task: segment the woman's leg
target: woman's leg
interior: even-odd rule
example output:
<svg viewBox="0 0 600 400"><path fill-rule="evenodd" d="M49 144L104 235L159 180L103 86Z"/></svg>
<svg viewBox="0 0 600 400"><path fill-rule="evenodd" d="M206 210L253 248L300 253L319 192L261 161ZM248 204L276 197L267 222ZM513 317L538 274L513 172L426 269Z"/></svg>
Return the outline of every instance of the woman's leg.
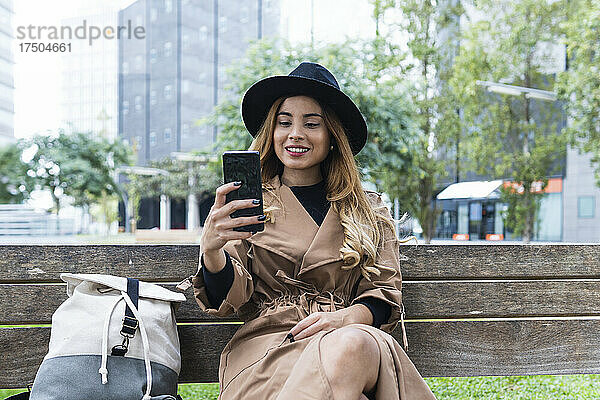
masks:
<svg viewBox="0 0 600 400"><path fill-rule="evenodd" d="M358 328L350 327L343 327L325 335L321 342L320 347L321 358L325 372L333 390L335 400L358 400L367 399L361 393L370 391L375 387L379 373L379 363L380 357L378 344L370 334Z"/></svg>

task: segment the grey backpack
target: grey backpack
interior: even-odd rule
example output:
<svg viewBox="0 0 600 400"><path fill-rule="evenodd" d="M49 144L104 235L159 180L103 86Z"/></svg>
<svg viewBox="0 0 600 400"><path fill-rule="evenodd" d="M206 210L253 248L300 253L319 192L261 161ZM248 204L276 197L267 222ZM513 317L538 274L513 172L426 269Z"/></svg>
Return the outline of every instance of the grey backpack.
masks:
<svg viewBox="0 0 600 400"><path fill-rule="evenodd" d="M80 400L84 399L111 400L176 400L177 384L181 361L179 343L173 305L185 301L185 296L156 285L128 278L94 274L62 274L61 279L67 283L67 293L69 297L53 314L49 351L38 370L30 396L30 400Z"/></svg>

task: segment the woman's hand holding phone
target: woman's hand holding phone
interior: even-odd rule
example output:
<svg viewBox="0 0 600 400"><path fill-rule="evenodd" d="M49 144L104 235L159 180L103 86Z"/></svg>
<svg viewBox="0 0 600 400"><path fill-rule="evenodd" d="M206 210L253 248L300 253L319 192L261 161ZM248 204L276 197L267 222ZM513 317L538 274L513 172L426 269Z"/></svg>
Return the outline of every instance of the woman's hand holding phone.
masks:
<svg viewBox="0 0 600 400"><path fill-rule="evenodd" d="M248 239L253 234L249 232L236 231L232 228L236 227L260 223L264 220L264 216L255 216L231 218L230 214L237 210L247 208L257 207L256 199L233 200L226 204L226 194L241 187L234 184L237 182L230 182L218 187L216 191L215 201L208 214L203 229L200 242L201 250L204 254L204 263L209 272L215 273L220 271L225 266L225 256L221 250L229 240L235 240Z"/></svg>

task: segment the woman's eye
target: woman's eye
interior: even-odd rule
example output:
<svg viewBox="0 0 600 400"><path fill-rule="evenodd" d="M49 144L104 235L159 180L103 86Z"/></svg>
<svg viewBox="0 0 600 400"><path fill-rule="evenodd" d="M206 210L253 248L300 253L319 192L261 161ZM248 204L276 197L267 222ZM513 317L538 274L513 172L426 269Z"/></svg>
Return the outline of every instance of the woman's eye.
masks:
<svg viewBox="0 0 600 400"><path fill-rule="evenodd" d="M279 124L284 127L289 127L291 124L291 122L287 121L279 121Z"/></svg>
<svg viewBox="0 0 600 400"><path fill-rule="evenodd" d="M319 126L321 124L317 123L313 123L310 122L306 123L306 125L308 128L315 128Z"/></svg>

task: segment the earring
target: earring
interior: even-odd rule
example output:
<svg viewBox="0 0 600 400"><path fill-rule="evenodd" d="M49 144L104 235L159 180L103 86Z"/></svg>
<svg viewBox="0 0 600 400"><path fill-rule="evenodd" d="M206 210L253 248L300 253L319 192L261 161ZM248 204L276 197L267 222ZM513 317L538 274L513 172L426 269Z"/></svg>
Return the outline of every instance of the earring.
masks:
<svg viewBox="0 0 600 400"><path fill-rule="evenodd" d="M334 147L332 144L330 147L330 151L332 151Z"/></svg>

